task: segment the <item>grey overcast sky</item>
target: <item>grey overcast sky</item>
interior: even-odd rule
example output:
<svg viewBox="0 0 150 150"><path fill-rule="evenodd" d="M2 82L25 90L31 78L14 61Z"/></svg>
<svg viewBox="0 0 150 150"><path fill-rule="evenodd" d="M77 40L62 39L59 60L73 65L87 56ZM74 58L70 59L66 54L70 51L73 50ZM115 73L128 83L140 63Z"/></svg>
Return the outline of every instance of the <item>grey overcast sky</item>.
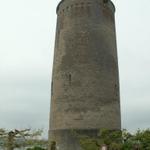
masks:
<svg viewBox="0 0 150 150"><path fill-rule="evenodd" d="M55 9L59 1L60 0L0 0L0 128L6 128L10 129L17 128L44 128L46 135L48 128L49 111L50 97L50 88L52 64L55 35L56 16ZM118 54L119 58L120 80L121 101L122 119L122 127L133 131L138 128L146 128L150 127L150 71L149 67L150 63L150 0L113 0L116 6L116 26L117 32Z"/></svg>

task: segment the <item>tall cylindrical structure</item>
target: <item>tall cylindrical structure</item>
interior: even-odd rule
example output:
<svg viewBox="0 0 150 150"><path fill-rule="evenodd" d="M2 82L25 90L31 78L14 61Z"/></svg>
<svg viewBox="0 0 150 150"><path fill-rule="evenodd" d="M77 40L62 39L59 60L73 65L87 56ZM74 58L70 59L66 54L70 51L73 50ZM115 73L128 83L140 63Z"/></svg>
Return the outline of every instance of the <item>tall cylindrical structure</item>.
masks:
<svg viewBox="0 0 150 150"><path fill-rule="evenodd" d="M49 137L51 141L55 141L60 150L80 150L80 146L77 138L72 134L72 130L74 130L81 134L92 136L96 136L99 130L103 128L112 129L121 129L120 103L119 92L119 85L118 66L116 42L115 23L114 15L115 9L113 3L109 0L62 0L57 7L57 12L58 18L57 22L56 39L53 68L52 87L51 105L50 122L50 130Z"/></svg>

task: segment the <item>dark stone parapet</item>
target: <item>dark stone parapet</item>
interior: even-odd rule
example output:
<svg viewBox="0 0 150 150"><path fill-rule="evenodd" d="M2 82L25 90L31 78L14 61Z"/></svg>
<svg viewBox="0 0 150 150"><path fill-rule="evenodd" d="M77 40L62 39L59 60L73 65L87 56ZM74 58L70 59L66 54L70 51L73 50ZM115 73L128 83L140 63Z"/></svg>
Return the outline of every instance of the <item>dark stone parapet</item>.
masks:
<svg viewBox="0 0 150 150"><path fill-rule="evenodd" d="M58 12L61 4L65 1L63 0L61 0L58 5L56 9L56 12Z"/></svg>
<svg viewBox="0 0 150 150"><path fill-rule="evenodd" d="M81 7L87 5L89 6L90 5L97 3L104 6L104 7L109 9L113 12L115 12L115 6L111 0L106 0L108 1L104 0L94 0L96 1L92 0L94 1L88 0L81 1L75 0L61 0L57 7L56 12L58 13L59 10L63 10L64 11L70 7L74 7L82 5L81 6ZM65 5L64 3L65 1Z"/></svg>

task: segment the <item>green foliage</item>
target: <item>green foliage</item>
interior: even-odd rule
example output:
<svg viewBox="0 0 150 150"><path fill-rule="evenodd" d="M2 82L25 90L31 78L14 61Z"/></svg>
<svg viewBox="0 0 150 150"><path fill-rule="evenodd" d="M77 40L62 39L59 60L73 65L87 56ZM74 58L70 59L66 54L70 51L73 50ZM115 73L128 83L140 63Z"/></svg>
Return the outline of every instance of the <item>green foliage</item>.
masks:
<svg viewBox="0 0 150 150"><path fill-rule="evenodd" d="M110 130L102 129L99 134L99 137L98 137L101 144L105 144L106 145L111 146L112 143L113 145L114 148L114 145L119 144L120 144L122 140L121 141L122 136L122 132L118 130Z"/></svg>
<svg viewBox="0 0 150 150"><path fill-rule="evenodd" d="M39 147L35 147L33 148L29 148L26 150L46 150L46 149Z"/></svg>
<svg viewBox="0 0 150 150"><path fill-rule="evenodd" d="M99 135L96 139L85 136L78 136L78 137L80 140L81 148L82 146L83 150L99 150L102 145L107 145L108 149L111 150L130 150L134 149L143 150L150 150L150 129L144 130L139 130L134 134L129 133L127 130L118 131L112 130L108 130L104 129L100 131Z"/></svg>
<svg viewBox="0 0 150 150"><path fill-rule="evenodd" d="M81 147L85 150L98 150L97 139L91 139L93 138L85 137L87 138L82 138L80 139L80 143Z"/></svg>
<svg viewBox="0 0 150 150"><path fill-rule="evenodd" d="M38 146L36 145L41 146L47 146L47 140L38 139L40 138L43 131L41 130L33 130L33 131L29 129L19 130L16 129L14 130L9 131L4 129L0 129L0 142L1 140L0 146L7 149L8 150L14 150L14 148L17 148L31 146Z"/></svg>
<svg viewBox="0 0 150 150"><path fill-rule="evenodd" d="M122 146L121 144L122 142L121 138L122 136L122 132L120 131L108 130L102 129L104 130L101 130L98 137L96 138L92 138L85 136L78 136L80 143L80 144L83 149L84 150L99 150L99 149L102 145L106 145L108 146L110 150L120 150Z"/></svg>
<svg viewBox="0 0 150 150"><path fill-rule="evenodd" d="M134 141L136 141L136 145L139 145L142 150L150 150L150 129L146 129L148 130L138 130L134 137Z"/></svg>

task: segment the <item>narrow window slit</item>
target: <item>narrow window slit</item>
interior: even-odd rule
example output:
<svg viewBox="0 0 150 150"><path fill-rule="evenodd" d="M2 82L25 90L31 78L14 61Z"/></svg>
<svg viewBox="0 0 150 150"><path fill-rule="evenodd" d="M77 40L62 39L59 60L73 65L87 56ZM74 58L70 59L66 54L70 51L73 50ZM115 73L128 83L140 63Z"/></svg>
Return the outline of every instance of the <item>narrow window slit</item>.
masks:
<svg viewBox="0 0 150 150"><path fill-rule="evenodd" d="M69 85L71 85L71 82L72 78L71 74L69 74Z"/></svg>

